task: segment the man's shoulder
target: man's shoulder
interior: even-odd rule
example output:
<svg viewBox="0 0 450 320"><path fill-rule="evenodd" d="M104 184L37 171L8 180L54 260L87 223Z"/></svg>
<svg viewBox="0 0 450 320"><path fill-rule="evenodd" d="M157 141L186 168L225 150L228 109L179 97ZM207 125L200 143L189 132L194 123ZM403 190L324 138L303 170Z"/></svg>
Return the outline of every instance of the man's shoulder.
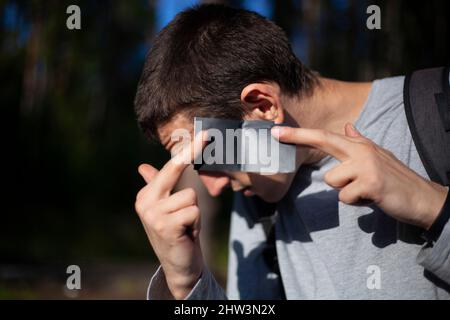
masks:
<svg viewBox="0 0 450 320"><path fill-rule="evenodd" d="M393 99L397 100L400 98L403 102L403 91L405 76L396 76L394 77L390 77L374 80L373 84L377 98L374 102L380 102Z"/></svg>
<svg viewBox="0 0 450 320"><path fill-rule="evenodd" d="M364 131L374 129L379 130L379 125L397 115L403 109L404 103L403 94L404 76L395 76L397 77L392 77L374 80L372 86L369 96L357 121L356 125L359 129Z"/></svg>
<svg viewBox="0 0 450 320"><path fill-rule="evenodd" d="M397 75L399 76L394 76L376 79L375 81L381 82L387 85L400 86L402 89L405 77L404 75Z"/></svg>

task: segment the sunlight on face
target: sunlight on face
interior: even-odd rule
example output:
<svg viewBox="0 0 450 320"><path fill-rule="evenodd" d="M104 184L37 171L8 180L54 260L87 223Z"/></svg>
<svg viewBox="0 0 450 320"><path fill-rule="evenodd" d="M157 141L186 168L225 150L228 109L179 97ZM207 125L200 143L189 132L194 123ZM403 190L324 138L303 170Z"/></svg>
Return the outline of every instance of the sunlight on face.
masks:
<svg viewBox="0 0 450 320"><path fill-rule="evenodd" d="M206 187L209 193L213 196L219 195L224 189L229 187L236 191L242 191L244 195L249 196L257 195L262 199L268 202L277 202L285 195L289 188L295 174L295 172L291 173L280 173L269 175L256 173L221 171L198 171L199 175L203 183ZM178 115L169 122L158 129L158 133L161 142L166 149L173 155L179 152L187 142L182 139L177 140L171 139L173 131L183 129L189 132L190 137L193 137L193 122L184 116Z"/></svg>

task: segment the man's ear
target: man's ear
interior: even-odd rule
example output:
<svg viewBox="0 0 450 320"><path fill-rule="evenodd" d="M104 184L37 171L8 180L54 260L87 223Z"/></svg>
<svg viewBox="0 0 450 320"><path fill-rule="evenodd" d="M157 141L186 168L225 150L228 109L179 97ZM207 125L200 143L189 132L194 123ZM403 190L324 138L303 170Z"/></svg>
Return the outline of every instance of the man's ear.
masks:
<svg viewBox="0 0 450 320"><path fill-rule="evenodd" d="M249 112L248 113L247 120L264 120L273 121L278 124L284 122L284 115L280 96L281 92L279 86L273 83L253 83L246 86L241 93L241 102Z"/></svg>

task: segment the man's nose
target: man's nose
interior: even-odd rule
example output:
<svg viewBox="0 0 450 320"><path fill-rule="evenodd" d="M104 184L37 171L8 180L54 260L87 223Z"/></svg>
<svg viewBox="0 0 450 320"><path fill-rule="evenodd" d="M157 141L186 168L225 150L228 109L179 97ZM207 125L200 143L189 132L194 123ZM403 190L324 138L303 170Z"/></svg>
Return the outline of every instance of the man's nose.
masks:
<svg viewBox="0 0 450 320"><path fill-rule="evenodd" d="M202 171L204 172L199 172L199 174L200 178L207 189L211 196L217 196L222 192L224 188L228 187L230 184L230 179L226 174L219 172L210 172Z"/></svg>

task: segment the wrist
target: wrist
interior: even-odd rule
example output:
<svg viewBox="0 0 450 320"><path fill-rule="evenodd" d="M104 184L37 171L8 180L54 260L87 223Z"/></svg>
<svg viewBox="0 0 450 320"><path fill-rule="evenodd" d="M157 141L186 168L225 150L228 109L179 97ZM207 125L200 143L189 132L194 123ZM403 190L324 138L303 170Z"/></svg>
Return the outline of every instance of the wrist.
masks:
<svg viewBox="0 0 450 320"><path fill-rule="evenodd" d="M167 285L174 298L177 300L181 300L185 299L192 290L200 278L203 271L203 268L199 270L185 275L175 274L166 274Z"/></svg>
<svg viewBox="0 0 450 320"><path fill-rule="evenodd" d="M450 193L447 187L447 192L445 200L443 205L436 219L428 229L423 232L422 237L425 241L429 242L435 242L439 239L441 234L445 227L448 223L450 219Z"/></svg>
<svg viewBox="0 0 450 320"><path fill-rule="evenodd" d="M431 191L423 194L423 195L427 200L428 205L423 208L422 212L421 227L426 230L429 230L438 217L441 212L446 199L447 198L448 188L430 181Z"/></svg>

